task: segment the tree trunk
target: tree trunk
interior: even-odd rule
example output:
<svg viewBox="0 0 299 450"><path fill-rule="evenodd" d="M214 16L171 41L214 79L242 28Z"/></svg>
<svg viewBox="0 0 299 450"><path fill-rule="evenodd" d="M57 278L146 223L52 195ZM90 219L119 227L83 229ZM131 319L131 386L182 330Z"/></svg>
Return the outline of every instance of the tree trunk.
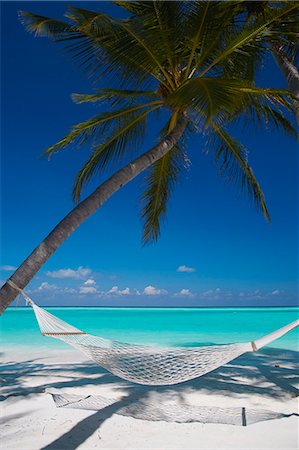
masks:
<svg viewBox="0 0 299 450"><path fill-rule="evenodd" d="M299 72L297 68L288 57L284 51L282 46L280 46L277 44L272 44L271 48L273 56L285 77L287 82L288 87L292 94L296 95L296 99L293 100L294 110L297 122L299 123Z"/></svg>
<svg viewBox="0 0 299 450"><path fill-rule="evenodd" d="M84 200L77 205L47 236L33 251L14 273L10 278L18 287L22 289L27 285L42 266L63 242L90 216L109 199L112 195L171 150L181 137L187 125L187 118L183 113L177 123L176 127L161 141L147 152L134 160L123 168L116 172ZM0 290L0 314L2 314L15 298L19 292L16 289L6 282Z"/></svg>

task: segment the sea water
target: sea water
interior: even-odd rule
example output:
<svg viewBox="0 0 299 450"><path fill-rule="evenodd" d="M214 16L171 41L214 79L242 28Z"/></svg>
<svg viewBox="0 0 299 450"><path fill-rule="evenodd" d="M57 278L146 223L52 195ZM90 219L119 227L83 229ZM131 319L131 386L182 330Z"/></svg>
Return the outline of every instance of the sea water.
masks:
<svg viewBox="0 0 299 450"><path fill-rule="evenodd" d="M297 319L299 311L297 307L269 308L127 308L60 307L51 307L45 309L63 320L88 333L111 339L132 343L174 346L191 346L245 342L257 339ZM7 309L0 319L0 332L2 352L12 347L25 350L41 348L66 348L66 344L57 340L41 336L33 311L30 307L12 307ZM298 351L298 330L293 330L283 337L270 344L271 347Z"/></svg>

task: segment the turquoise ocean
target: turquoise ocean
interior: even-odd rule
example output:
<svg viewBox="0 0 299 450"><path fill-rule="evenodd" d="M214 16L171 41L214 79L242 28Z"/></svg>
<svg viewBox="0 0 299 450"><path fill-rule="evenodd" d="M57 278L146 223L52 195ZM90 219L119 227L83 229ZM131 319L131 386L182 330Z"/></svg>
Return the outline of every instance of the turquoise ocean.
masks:
<svg viewBox="0 0 299 450"><path fill-rule="evenodd" d="M46 309L53 314L86 332L108 338L132 343L153 344L172 346L189 346L243 342L254 340L291 322L298 318L299 308L293 307L271 308L139 308L50 307ZM30 307L16 307L7 309L0 319L1 350L17 349L60 348L68 349L66 345L57 340L41 336L33 311ZM298 331L294 330L272 343L271 347L298 351Z"/></svg>

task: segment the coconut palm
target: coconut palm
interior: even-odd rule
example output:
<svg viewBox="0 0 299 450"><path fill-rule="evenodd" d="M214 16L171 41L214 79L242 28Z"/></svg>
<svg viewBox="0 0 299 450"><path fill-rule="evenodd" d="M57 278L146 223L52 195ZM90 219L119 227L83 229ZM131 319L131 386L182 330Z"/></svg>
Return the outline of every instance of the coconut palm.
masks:
<svg viewBox="0 0 299 450"><path fill-rule="evenodd" d="M100 12L71 7L66 12L67 21L60 21L21 11L20 16L27 30L38 36L45 36L65 44L76 60L83 64L99 85L104 74L112 80L110 87L102 87L89 94L75 94L72 99L78 103L92 102L100 107L98 114L86 121L75 125L66 136L45 151L49 158L69 146L89 146L92 151L77 176L73 189L76 206L47 236L12 275L11 281L23 289L47 260L72 232L118 190L147 169L145 190L142 195L143 242L157 240L160 232L160 224L165 215L167 203L177 180L188 160L186 142L187 134L204 136L207 150L213 154L220 172L233 181L238 181L268 221L269 215L263 193L248 162L248 153L242 144L230 133L230 126L238 120L253 121L281 128L292 136L297 136L294 127L284 113L292 109L292 97L287 90L255 87L254 72L262 58L266 39L275 42L279 28L289 23L288 16L298 5L281 6L278 10L268 14L267 19L256 24L241 25L231 18L239 12L239 2L190 1L184 2L147 1L113 2L126 10L129 16L121 21ZM149 121L163 122L159 135L154 137L152 149L140 154ZM92 179L108 169L114 172L90 195L80 202L81 190ZM2 312L12 302L18 292L12 284L6 283L0 290L1 308Z"/></svg>

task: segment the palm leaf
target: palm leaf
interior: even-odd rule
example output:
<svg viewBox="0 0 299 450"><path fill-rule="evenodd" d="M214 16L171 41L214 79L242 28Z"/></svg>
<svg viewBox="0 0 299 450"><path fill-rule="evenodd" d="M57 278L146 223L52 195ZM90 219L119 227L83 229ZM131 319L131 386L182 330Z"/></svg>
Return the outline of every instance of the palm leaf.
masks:
<svg viewBox="0 0 299 450"><path fill-rule="evenodd" d="M149 243L157 240L160 234L161 226L161 221L165 219L168 201L181 173L187 164L187 159L185 154L180 145L176 145L171 151L151 166L145 181L147 186L142 196L142 200L143 206L142 210L143 228L143 235L142 239L144 243Z"/></svg>
<svg viewBox="0 0 299 450"><path fill-rule="evenodd" d="M142 206L141 216L143 221L143 234L142 241L146 244L157 240L160 234L161 222L166 218L167 205L171 195L180 176L184 170L188 167L190 162L187 157L184 148L184 143L186 134L191 131L192 122L189 120L186 130L178 143L174 146L170 152L156 162L148 169L147 176L145 180L146 186L141 198ZM160 139L163 139L175 125L178 115L174 113L162 129L160 133Z"/></svg>
<svg viewBox="0 0 299 450"><path fill-rule="evenodd" d="M78 35L78 30L74 27L66 22L42 16L25 11L19 10L18 15L21 22L29 33L33 33L36 36L42 37L57 38L67 35L69 37L74 37Z"/></svg>
<svg viewBox="0 0 299 450"><path fill-rule="evenodd" d="M189 48L189 53L186 64L185 79L190 78L194 75L199 67L207 60L212 62L215 52L219 51L226 36L231 36L232 31L236 28L232 20L237 2L232 1L228 2L221 2L205 0L204 1L194 2L194 7L190 9L187 19L185 31L187 38L185 44Z"/></svg>
<svg viewBox="0 0 299 450"><path fill-rule="evenodd" d="M92 176L106 169L110 165L122 161L122 159L139 151L144 139L146 128L146 120L149 113L153 112L160 108L160 105L150 107L142 112L133 111L121 117L121 122L117 122L105 139L97 145L94 145L92 155L84 165L77 175L73 190L73 197L77 202L80 198L81 192L84 185L88 183Z"/></svg>
<svg viewBox="0 0 299 450"><path fill-rule="evenodd" d="M256 26L249 27L238 33L238 34L226 47L200 74L201 77L214 67L233 53L241 50L245 47L251 42L255 43L255 39L266 37L269 39L271 35L271 27L275 22L279 22L282 17L287 15L294 11L299 9L299 4L294 4L292 5L287 5L286 7L282 7L278 12L276 11L266 20Z"/></svg>
<svg viewBox="0 0 299 450"><path fill-rule="evenodd" d="M161 46L153 45L154 32L147 33L146 27L140 27L139 21L133 20L121 20L113 19L104 14L82 9L82 8L71 7L67 16L78 23L80 31L97 39L98 45L102 45L113 59L114 65L119 61L129 59L131 63L138 61L138 64L161 82L164 83L163 76L171 86L172 80L163 64L164 58L164 52L158 51ZM108 31L104 28L108 25ZM160 42L156 39L155 43ZM161 62L161 53L163 59Z"/></svg>
<svg viewBox="0 0 299 450"><path fill-rule="evenodd" d="M200 43L203 39L203 37L205 29L205 20L209 9L212 4L211 2L207 1L204 4L204 9L202 13L200 18L200 22L197 25L197 30L195 35L192 41L194 41L193 42L186 69L185 73L185 77L186 79L189 77L190 73L191 66L195 55L195 53Z"/></svg>
<svg viewBox="0 0 299 450"><path fill-rule="evenodd" d="M292 106L291 102L292 96L288 90L284 89L278 89L258 88L251 86L249 82L247 86L245 80L236 80L216 78L204 78L196 77L187 81L174 92L167 97L166 102L173 107L180 108L192 108L200 112L201 116L204 116L206 126L212 119L216 121L216 116L219 114L229 121L235 115L245 109L248 104L252 106L263 102L269 102L275 105L279 105L287 109L291 110Z"/></svg>
<svg viewBox="0 0 299 450"><path fill-rule="evenodd" d="M176 71L176 64L181 49L182 37L176 30L182 30L185 21L186 7L187 2L179 1L153 1L140 2L138 1L130 2L113 2L124 8L131 13L130 19L142 24L142 26L147 32L151 34L151 41L154 42L154 48L159 50L160 54L163 54L164 61L163 65L173 73Z"/></svg>
<svg viewBox="0 0 299 450"><path fill-rule="evenodd" d="M159 109L162 102L156 101L145 104L138 105L130 108L126 108L112 112L107 112L99 114L93 118L83 122L79 123L72 127L71 131L59 141L46 149L45 153L50 157L55 153L74 143L79 147L91 140L93 146L95 146L98 139L102 139L115 125L117 126L131 114L139 113L142 109L146 109L146 113L151 110L150 108L156 104Z"/></svg>
<svg viewBox="0 0 299 450"><path fill-rule="evenodd" d="M65 42L67 48L71 55L93 76L99 76L108 75L121 77L123 83L132 81L136 84L141 84L150 77L163 82L156 69L156 65L143 46L125 29L128 25L112 18L105 14L86 10L80 8L70 7L66 15L73 23L68 23L26 12L20 12L21 21L29 32L34 33L39 36L47 36L58 42Z"/></svg>
<svg viewBox="0 0 299 450"><path fill-rule="evenodd" d="M248 163L248 154L245 148L222 128L218 127L216 124L212 124L213 132L208 140L209 152L212 148L216 153L215 162L220 164L219 173L225 175L228 181L237 183L239 182L242 190L246 189L249 197L252 198L257 208L262 211L265 218L270 222L270 216L265 201L264 195L261 188L258 183L251 168Z"/></svg>
<svg viewBox="0 0 299 450"><path fill-rule="evenodd" d="M100 91L94 94L72 94L72 98L75 103L79 104L89 102L95 103L98 102L112 101L112 105L115 106L115 104L121 103L123 101L136 102L145 99L149 101L153 101L156 99L161 98L157 92L140 90L123 90L106 88L102 88Z"/></svg>
<svg viewBox="0 0 299 450"><path fill-rule="evenodd" d="M259 127L273 127L277 129L281 129L288 135L293 138L297 139L299 138L299 134L297 129L285 115L284 110L286 109L292 112L292 104L288 102L287 104L283 104L283 109L280 101L276 101L273 99L268 100L268 102L262 101L257 95L257 97L253 95L248 98L244 109L244 113L246 118L246 122L249 120L253 122L257 120Z"/></svg>

